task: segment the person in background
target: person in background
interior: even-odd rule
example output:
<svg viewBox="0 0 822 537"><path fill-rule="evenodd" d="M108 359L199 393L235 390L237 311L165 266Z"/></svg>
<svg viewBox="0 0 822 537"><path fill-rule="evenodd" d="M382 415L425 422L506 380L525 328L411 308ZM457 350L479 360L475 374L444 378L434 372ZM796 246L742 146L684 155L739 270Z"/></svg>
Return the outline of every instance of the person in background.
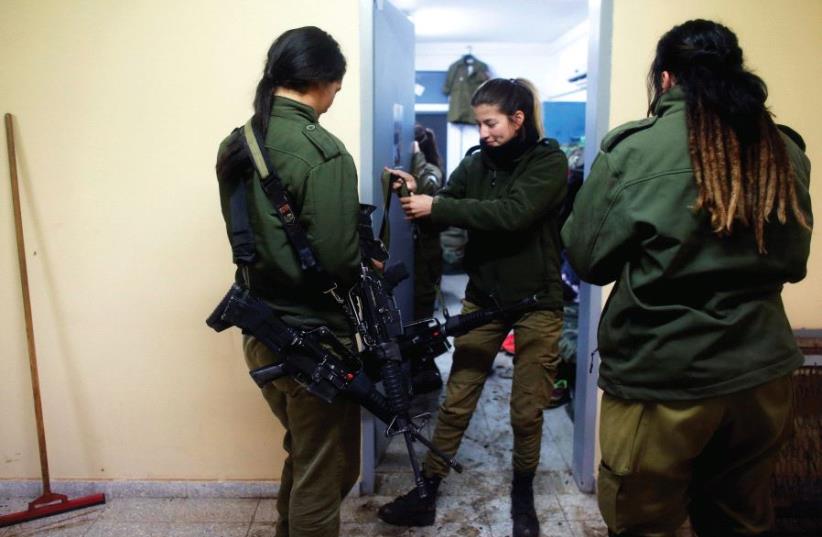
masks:
<svg viewBox="0 0 822 537"><path fill-rule="evenodd" d="M426 220L420 220L414 227L414 320L433 318L435 303L438 295L443 269L442 249L440 245L440 227ZM434 196L442 187L443 179L442 164L434 131L416 123L414 130L414 141L412 171L418 193ZM434 360L430 360L419 363L411 363L414 393L419 394L440 390L442 386L442 378Z"/></svg>
<svg viewBox="0 0 822 537"><path fill-rule="evenodd" d="M416 194L400 199L408 218L429 219L433 224L458 226L470 231L464 262L469 277L462 314L498 304L508 305L535 294L538 298L536 309L509 319L495 321L455 339L455 349L444 402L439 409L432 443L449 456L455 456L478 401L501 342L512 327L517 335L510 408L514 440L511 503L514 537L538 537L539 523L534 507L533 482L539 461L544 408L548 407L559 357L558 342L562 327L562 303L558 218L567 188L567 160L556 141L542 138L541 103L531 83L523 79L491 79L478 88L471 101L482 142L468 153L437 196ZM421 499L416 489L379 508L381 520L396 525L421 526L434 524L437 490L449 469L441 460L428 454L423 471L430 495ZM413 193L417 190L413 175L393 170L405 180Z"/></svg>
<svg viewBox="0 0 822 537"><path fill-rule="evenodd" d="M300 225L305 229L320 263L333 279L348 287L356 280L360 259L358 224L359 204L355 163L342 143L318 123L319 117L331 107L346 70L346 61L337 42L329 34L314 26L289 30L278 37L270 47L262 79L257 86L252 123L264 136L264 148L298 210ZM280 378L262 388L263 396L285 430L283 444L286 454L277 499L276 537L338 537L341 502L358 479L360 454L360 406L339 396L330 404L311 394L291 377ZM245 270L237 270L237 281L280 313L285 323L305 329L327 326L340 340L350 346L352 329L339 306L303 272L280 220L262 188L258 174L243 178L255 243L256 261ZM242 345L249 370L276 363L282 360L259 340L247 334ZM231 187L221 176L220 187L222 210L231 237ZM228 143L222 143L217 163L227 159Z"/></svg>
<svg viewBox="0 0 822 537"><path fill-rule="evenodd" d="M810 166L801 137L792 130L775 124L766 104L766 83L746 68L736 35L721 23L693 19L671 29L659 39L649 75L649 117L619 127L608 134L562 233L570 262L582 280L601 286L616 281L599 323L600 386L603 390L600 425L601 463L598 482L598 504L611 535L674 536L687 517L699 536L760 535L768 530L773 520L769 489L776 454L793 430L791 373L803 363L780 297L784 283L803 280L810 246L812 220L809 181Z"/></svg>
<svg viewBox="0 0 822 537"><path fill-rule="evenodd" d="M415 286L414 301L414 319L432 318L442 273L442 251L439 238L439 228L426 221L418 221L416 225L414 279ZM438 149L434 131L416 123L414 130L414 151L412 164L414 177L418 194L436 195L442 187L443 175L441 158Z"/></svg>

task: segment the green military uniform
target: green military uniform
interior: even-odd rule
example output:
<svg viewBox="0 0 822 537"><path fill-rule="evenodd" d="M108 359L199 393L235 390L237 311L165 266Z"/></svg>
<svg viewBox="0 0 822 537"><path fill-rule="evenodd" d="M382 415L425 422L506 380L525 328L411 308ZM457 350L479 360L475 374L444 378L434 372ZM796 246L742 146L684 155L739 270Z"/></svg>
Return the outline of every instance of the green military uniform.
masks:
<svg viewBox="0 0 822 537"><path fill-rule="evenodd" d="M359 406L339 398L329 405L308 393L291 378L282 378L262 390L265 399L285 429L284 447L288 455L283 468L277 505L279 514L276 537L335 537L339 535L339 503L356 482L359 474ZM317 123L317 116L312 108L287 98L275 97L265 139L265 149L299 211L299 219L324 269L343 286L352 285L359 265L358 202L356 170L352 159L343 144ZM308 327L326 325L348 343L351 332L338 305L309 282L283 229L282 224L262 189L257 174L246 185L250 222L253 229L258 260L249 268L247 276L238 270L237 280L247 283L254 294L268 302L291 325ZM277 362L280 358L254 338L248 336L243 343L249 369ZM230 231L229 185L220 183L223 215Z"/></svg>
<svg viewBox="0 0 822 537"><path fill-rule="evenodd" d="M443 267L442 250L440 244L440 229L429 221L423 220L416 223L416 234L414 264L414 319L432 318L438 287L441 279ZM412 163L414 176L417 183L416 193L434 196L442 186L442 171L434 164L428 162L421 151L414 154Z"/></svg>
<svg viewBox="0 0 822 537"><path fill-rule="evenodd" d="M448 184L434 200L431 215L432 223L468 228L469 236L464 265L469 276L464 313L499 302L506 305L535 293L539 298L539 309L514 320L493 322L456 339L452 366L445 399L439 412L432 442L449 456L455 455L476 405L491 364L510 328L515 330L517 343L511 399L511 420L514 433L513 466L517 472L533 472L538 465L542 427L542 412L549 403L559 357L557 343L562 327L562 294L560 284L557 218L566 190L567 160L554 140L546 140L532 146L514 161L512 169L500 169L479 152L466 157L452 175ZM427 477L446 475L448 468L437 458L429 455L424 463Z"/></svg>
<svg viewBox="0 0 822 537"><path fill-rule="evenodd" d="M471 101L473 94L480 85L491 77L488 65L472 57L464 57L450 65L446 75L446 79L442 92L449 97L449 109L447 117L449 122L474 125L475 121Z"/></svg>
<svg viewBox="0 0 822 537"><path fill-rule="evenodd" d="M559 233L557 226L557 208L561 205L567 190L567 160L555 140L546 139L522 155L511 170L499 169L482 156L482 151L476 152L463 159L432 204L431 219L435 224L456 226L468 229L469 235L464 262L469 278L466 294L468 300L481 306L493 305L492 297L501 304L510 304L532 294L537 294L540 308L561 311L563 306L560 272Z"/></svg>
<svg viewBox="0 0 822 537"><path fill-rule="evenodd" d="M752 534L768 525L767 471L789 427L791 396L784 378L803 362L780 299L783 283L800 281L805 275L811 235L792 218L783 226L774 219L765 228L767 255L758 255L752 230L737 225L729 238L713 234L706 211L693 211L697 191L689 154L684 93L676 86L662 96L653 117L622 126L606 136L590 174L576 198L574 211L562 231L568 258L582 280L601 285L617 280L599 324L600 386L608 395L601 414L603 459L599 481L600 506L611 530L640 535L670 535L685 518L689 494L692 523L710 535ZM795 174L799 206L810 218L809 163L799 145L783 135ZM615 423L629 424L632 429L620 432ZM648 503L649 490L662 495Z"/></svg>

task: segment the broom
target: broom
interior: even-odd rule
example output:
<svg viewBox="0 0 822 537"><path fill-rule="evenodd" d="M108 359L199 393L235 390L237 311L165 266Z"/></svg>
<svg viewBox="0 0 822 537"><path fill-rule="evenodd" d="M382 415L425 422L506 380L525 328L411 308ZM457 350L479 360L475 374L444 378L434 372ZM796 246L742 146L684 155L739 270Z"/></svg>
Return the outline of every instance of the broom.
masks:
<svg viewBox="0 0 822 537"><path fill-rule="evenodd" d="M105 494L95 494L70 500L66 495L53 493L50 488L50 483L45 433L37 365L29 290L18 185L16 158L13 127L13 115L6 113L5 118L9 165L11 180L18 255L23 298L32 386L38 438L43 494L29 503L27 510L0 516L0 527L7 526L68 511L105 503Z"/></svg>

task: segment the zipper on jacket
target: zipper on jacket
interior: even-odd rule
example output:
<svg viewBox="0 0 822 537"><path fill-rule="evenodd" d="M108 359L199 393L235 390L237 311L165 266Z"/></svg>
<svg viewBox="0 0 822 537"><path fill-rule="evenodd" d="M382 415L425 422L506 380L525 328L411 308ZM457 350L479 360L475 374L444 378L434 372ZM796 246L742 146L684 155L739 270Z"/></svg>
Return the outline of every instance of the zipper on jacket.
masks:
<svg viewBox="0 0 822 537"><path fill-rule="evenodd" d="M496 181L497 172L496 170L492 170L492 174L491 185L492 188L495 187Z"/></svg>

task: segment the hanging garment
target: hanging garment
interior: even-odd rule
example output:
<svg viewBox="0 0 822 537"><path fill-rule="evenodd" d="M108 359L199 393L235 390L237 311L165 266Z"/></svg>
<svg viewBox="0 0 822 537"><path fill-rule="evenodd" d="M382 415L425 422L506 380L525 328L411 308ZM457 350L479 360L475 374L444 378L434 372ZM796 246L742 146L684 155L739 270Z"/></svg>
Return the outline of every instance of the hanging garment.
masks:
<svg viewBox="0 0 822 537"><path fill-rule="evenodd" d="M474 124L474 116L470 101L474 92L482 83L490 78L489 66L468 53L451 65L448 70L443 92L449 96L449 104L448 121L453 123Z"/></svg>

